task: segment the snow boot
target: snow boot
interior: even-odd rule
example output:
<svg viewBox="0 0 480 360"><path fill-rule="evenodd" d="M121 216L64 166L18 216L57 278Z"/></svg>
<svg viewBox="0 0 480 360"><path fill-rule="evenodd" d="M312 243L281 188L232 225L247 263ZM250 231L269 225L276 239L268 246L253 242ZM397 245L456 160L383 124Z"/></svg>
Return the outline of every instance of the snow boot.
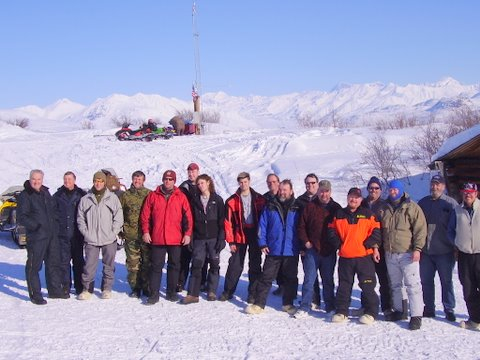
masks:
<svg viewBox="0 0 480 360"><path fill-rule="evenodd" d="M332 317L331 322L334 323L342 323L347 321L348 319L348 317L343 314L339 313L337 313Z"/></svg>
<svg viewBox="0 0 480 360"><path fill-rule="evenodd" d="M286 312L290 315L295 315L296 311L297 313L297 308L293 305L286 305L282 306L282 311Z"/></svg>
<svg viewBox="0 0 480 360"><path fill-rule="evenodd" d="M411 317L409 324L409 329L412 330L419 330L421 327L422 321L422 317L418 316L419 317Z"/></svg>
<svg viewBox="0 0 480 360"><path fill-rule="evenodd" d="M79 300L89 300L91 297L91 293L87 290L83 290L82 293L79 294L77 298Z"/></svg>
<svg viewBox="0 0 480 360"><path fill-rule="evenodd" d="M186 297L182 299L182 304L186 304L185 305L194 303L198 303L199 301L199 297L197 296L187 295Z"/></svg>
<svg viewBox="0 0 480 360"><path fill-rule="evenodd" d="M263 308L257 305L253 304L250 304L252 305L248 305L245 309L245 312L248 314L254 315L262 313L264 310Z"/></svg>
<svg viewBox="0 0 480 360"><path fill-rule="evenodd" d="M375 320L373 316L368 314L364 314L359 318L359 322L366 325L370 325L374 323Z"/></svg>

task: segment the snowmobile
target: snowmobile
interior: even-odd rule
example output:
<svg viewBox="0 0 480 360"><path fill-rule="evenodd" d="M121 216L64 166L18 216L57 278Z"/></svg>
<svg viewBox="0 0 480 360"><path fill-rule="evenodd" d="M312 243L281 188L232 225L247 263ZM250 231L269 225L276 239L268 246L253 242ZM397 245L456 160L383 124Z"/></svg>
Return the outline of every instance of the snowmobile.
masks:
<svg viewBox="0 0 480 360"><path fill-rule="evenodd" d="M17 243L19 247L25 247L27 240L26 234L26 230L24 226L18 224L16 220L17 202L17 198L20 193L23 189L23 186L11 186L0 195L0 231L10 232L13 240Z"/></svg>
<svg viewBox="0 0 480 360"><path fill-rule="evenodd" d="M130 124L123 124L121 129L116 132L115 135L119 141L150 141L158 139L169 139L174 136L175 132L172 127L159 127L153 122L149 120L149 122L143 125L138 129L134 130L130 129Z"/></svg>

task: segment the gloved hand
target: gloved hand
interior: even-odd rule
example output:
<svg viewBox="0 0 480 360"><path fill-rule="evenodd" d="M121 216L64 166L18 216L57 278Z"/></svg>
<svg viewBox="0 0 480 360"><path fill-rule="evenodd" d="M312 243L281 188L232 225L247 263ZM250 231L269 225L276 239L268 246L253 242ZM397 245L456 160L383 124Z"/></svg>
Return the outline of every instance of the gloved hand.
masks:
<svg viewBox="0 0 480 360"><path fill-rule="evenodd" d="M223 239L217 239L216 243L214 247L215 251L218 253L219 253L225 248L226 244L225 240Z"/></svg>

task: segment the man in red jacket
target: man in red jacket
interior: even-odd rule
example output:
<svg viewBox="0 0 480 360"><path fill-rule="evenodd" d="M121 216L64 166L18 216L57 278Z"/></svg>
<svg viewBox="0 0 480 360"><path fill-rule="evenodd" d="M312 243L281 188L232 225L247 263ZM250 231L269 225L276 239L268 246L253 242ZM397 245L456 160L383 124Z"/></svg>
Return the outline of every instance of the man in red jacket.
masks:
<svg viewBox="0 0 480 360"><path fill-rule="evenodd" d="M245 257L248 245L249 263L249 281L247 303L254 303L255 299L254 297L255 293L254 286L255 282L261 273L261 251L259 247L257 238L258 228L258 220L265 204L265 198L250 187L250 176L247 172L242 172L238 175L237 180L239 187L235 193L226 200L225 236L230 248L231 255L225 277L224 290L219 300L226 301L232 298L243 270Z"/></svg>
<svg viewBox="0 0 480 360"><path fill-rule="evenodd" d="M178 297L175 291L179 276L181 247L188 245L191 240L193 220L189 201L183 192L175 186L176 174L173 170L167 170L162 176L162 185L158 186L156 190L148 194L145 200L140 217L143 234L143 241L152 245L151 252L151 263L150 284L151 294L146 303L152 305L159 301L159 292L163 268L166 254L168 253L167 282L166 299L170 301L177 301Z"/></svg>

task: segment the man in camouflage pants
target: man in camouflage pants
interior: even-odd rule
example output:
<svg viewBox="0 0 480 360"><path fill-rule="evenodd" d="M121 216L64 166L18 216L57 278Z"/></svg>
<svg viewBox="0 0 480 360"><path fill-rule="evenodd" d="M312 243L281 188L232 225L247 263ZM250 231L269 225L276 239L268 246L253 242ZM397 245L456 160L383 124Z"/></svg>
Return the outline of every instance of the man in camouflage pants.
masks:
<svg viewBox="0 0 480 360"><path fill-rule="evenodd" d="M122 194L120 201L123 209L124 217L124 230L126 259L126 263L128 274L127 278L131 289L130 297L140 298L142 291L144 296L150 296L149 285L150 251L150 245L142 241L142 235L139 223L139 218L142 205L146 197L150 190L144 187L145 175L142 171L135 171L132 175L132 183L130 187L126 192Z"/></svg>

